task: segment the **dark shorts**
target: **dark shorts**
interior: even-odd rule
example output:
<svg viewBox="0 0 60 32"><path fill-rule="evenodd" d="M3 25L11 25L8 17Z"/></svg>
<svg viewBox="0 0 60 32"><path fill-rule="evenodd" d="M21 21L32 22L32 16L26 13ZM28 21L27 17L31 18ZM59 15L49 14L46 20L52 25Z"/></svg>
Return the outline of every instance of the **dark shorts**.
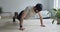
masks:
<svg viewBox="0 0 60 32"><path fill-rule="evenodd" d="M17 17L17 18L20 22L23 12L25 11L21 11Z"/></svg>

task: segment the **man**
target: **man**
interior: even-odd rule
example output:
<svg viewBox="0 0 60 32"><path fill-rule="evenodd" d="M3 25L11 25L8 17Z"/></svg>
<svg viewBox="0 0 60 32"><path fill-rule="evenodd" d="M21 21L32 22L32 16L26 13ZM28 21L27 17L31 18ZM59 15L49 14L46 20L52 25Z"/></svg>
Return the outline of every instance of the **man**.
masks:
<svg viewBox="0 0 60 32"><path fill-rule="evenodd" d="M13 17L14 22L16 17L17 17L17 18L20 22L20 30L24 30L23 25L23 20L25 19L29 19L29 18L37 13L38 13L38 14L40 18L40 22L42 27L45 27L45 25L43 25L43 20L41 19L43 19L40 12L42 9L42 4L38 4L40 3L36 4L36 6L31 7L33 6L26 7L23 11L22 10L20 14L15 17Z"/></svg>

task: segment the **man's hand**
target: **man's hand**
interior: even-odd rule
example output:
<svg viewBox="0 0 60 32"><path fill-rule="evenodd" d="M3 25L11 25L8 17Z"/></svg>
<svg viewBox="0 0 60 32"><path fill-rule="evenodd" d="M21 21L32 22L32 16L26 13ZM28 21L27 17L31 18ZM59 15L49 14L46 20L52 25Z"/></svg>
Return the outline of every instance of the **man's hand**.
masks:
<svg viewBox="0 0 60 32"><path fill-rule="evenodd" d="M43 27L45 27L45 25L40 25Z"/></svg>

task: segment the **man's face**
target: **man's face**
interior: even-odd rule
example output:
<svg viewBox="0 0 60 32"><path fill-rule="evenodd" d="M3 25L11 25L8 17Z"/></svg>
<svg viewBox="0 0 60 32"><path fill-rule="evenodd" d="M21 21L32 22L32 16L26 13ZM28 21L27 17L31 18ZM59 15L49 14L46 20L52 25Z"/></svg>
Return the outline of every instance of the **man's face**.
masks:
<svg viewBox="0 0 60 32"><path fill-rule="evenodd" d="M41 10L36 8L36 11L37 13L40 12L40 11Z"/></svg>
<svg viewBox="0 0 60 32"><path fill-rule="evenodd" d="M35 7L34 9L36 13L40 12L40 10Z"/></svg>
<svg viewBox="0 0 60 32"><path fill-rule="evenodd" d="M36 10L35 12L37 13L41 11Z"/></svg>

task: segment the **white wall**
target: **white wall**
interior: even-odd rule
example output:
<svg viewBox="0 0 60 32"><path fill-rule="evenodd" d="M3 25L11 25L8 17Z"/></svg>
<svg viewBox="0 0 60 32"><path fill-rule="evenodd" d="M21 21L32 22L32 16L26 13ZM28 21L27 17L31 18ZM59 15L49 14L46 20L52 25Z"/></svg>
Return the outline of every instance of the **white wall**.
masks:
<svg viewBox="0 0 60 32"><path fill-rule="evenodd" d="M31 6L29 5L33 6L37 4L38 3L42 3L43 5L43 9L47 9L48 7L48 0L0 0L1 4L0 2L1 5L0 6L2 6L4 12L15 12L15 11L19 12L24 9L25 9L26 6Z"/></svg>
<svg viewBox="0 0 60 32"><path fill-rule="evenodd" d="M58 8L60 8L60 0L58 0Z"/></svg>
<svg viewBox="0 0 60 32"><path fill-rule="evenodd" d="M50 10L51 12L51 10L54 6L54 0L48 0L48 10Z"/></svg>

